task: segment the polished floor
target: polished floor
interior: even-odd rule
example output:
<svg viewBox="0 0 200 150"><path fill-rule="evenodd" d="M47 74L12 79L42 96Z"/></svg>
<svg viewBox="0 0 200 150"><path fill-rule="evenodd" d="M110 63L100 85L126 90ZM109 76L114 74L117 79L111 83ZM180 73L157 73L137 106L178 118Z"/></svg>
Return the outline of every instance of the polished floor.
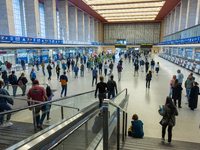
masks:
<svg viewBox="0 0 200 150"><path fill-rule="evenodd" d="M124 59L123 67L122 78L120 82L117 81L117 76L116 63L114 69L114 77L117 82L119 92L125 88L128 88L129 99L128 110L128 125L130 125L131 119L133 114L138 114L139 118L144 124L144 129L145 137L161 138L161 126L159 123L162 117L158 113L159 105L164 105L166 97L169 93L169 83L173 75L176 75L177 68L181 70L184 75L184 82L191 71L189 71L174 64L157 56L158 55L153 55L151 58L155 59L156 63L158 60L160 63L161 69L157 77L154 72L152 78L151 85L150 89L146 89L145 80L146 74L140 71L138 76L133 77L133 64ZM173 135L172 139L176 140L192 142L196 142L200 143L200 131L199 127L200 121L200 104L195 111L191 111L186 104L185 90L184 88L182 96L182 108L178 110L179 114L176 118L176 125L173 129ZM81 93L92 90L95 90L95 86L92 87L92 73L85 70L85 76L81 77L79 76L76 80L74 77L74 72L68 72L67 75L69 79L67 95L69 96L74 94ZM61 89L60 84L56 77L55 69L54 67L53 72L52 80L47 80L47 70L46 72L46 76L44 77L41 70L37 73L37 79L42 83L46 83L56 90L54 99L59 98ZM29 123L32 119L32 113L27 110L20 113L17 113L12 116L12 120L16 121L25 120ZM59 120L56 114L51 114L52 124ZM197 82L200 82L200 75L194 74ZM29 72L31 71L26 70L25 72L28 79L29 79ZM98 99L92 98L88 104L97 100ZM67 104L73 103L69 99ZM17 72L17 77L22 72Z"/></svg>

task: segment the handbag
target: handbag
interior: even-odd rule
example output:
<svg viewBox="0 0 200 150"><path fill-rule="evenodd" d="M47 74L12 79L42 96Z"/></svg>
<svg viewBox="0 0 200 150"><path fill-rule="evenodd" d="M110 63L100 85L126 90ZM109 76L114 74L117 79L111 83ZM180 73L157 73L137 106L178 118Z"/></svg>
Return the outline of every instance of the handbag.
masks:
<svg viewBox="0 0 200 150"><path fill-rule="evenodd" d="M128 130L128 136L132 136L132 125L131 125Z"/></svg>

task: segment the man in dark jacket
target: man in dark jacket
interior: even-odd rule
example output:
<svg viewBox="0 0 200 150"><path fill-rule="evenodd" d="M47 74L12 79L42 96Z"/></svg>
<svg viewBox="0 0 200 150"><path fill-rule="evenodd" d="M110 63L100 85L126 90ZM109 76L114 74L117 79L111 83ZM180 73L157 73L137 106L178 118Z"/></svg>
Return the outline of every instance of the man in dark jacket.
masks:
<svg viewBox="0 0 200 150"><path fill-rule="evenodd" d="M112 60L109 66L110 69L113 70L113 65Z"/></svg>
<svg viewBox="0 0 200 150"><path fill-rule="evenodd" d="M116 96L118 94L117 90L117 86L115 81L113 80L114 76L112 75L109 77L112 79L107 82L108 90L108 99L110 99L111 94L113 99L114 96L115 98L115 89L116 91Z"/></svg>
<svg viewBox="0 0 200 150"><path fill-rule="evenodd" d="M25 70L25 62L22 58L21 61L22 69Z"/></svg>
<svg viewBox="0 0 200 150"><path fill-rule="evenodd" d="M102 75L102 64L100 60L98 67L99 67L99 74Z"/></svg>
<svg viewBox="0 0 200 150"><path fill-rule="evenodd" d="M49 62L49 65L47 67L48 73L49 75L48 80L51 80L52 71L51 73L52 68Z"/></svg>
<svg viewBox="0 0 200 150"><path fill-rule="evenodd" d="M18 85L17 84L17 76L15 74L15 70L14 72L13 70L11 75L9 75L8 80L9 78L9 82L12 86L13 90L13 94L14 98L16 95Z"/></svg>

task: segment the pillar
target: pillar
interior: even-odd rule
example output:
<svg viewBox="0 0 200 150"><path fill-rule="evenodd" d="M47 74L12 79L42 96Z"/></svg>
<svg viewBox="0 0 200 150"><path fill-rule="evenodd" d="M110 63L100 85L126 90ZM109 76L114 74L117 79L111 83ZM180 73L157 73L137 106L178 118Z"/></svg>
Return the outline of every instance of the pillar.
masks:
<svg viewBox="0 0 200 150"><path fill-rule="evenodd" d="M172 15L168 15L167 22L167 35L169 35L170 31L170 16Z"/></svg>
<svg viewBox="0 0 200 150"><path fill-rule="evenodd" d="M184 30L186 26L187 12L188 0L182 0L181 3L180 17L179 20L179 31Z"/></svg>
<svg viewBox="0 0 200 150"><path fill-rule="evenodd" d="M84 16L84 21L85 35L85 42L90 42L90 16L86 14Z"/></svg>
<svg viewBox="0 0 200 150"><path fill-rule="evenodd" d="M68 7L69 12L68 10L69 20L69 40L72 41L78 41L78 35L77 20L77 7L73 7L75 6L71 7Z"/></svg>
<svg viewBox="0 0 200 150"><path fill-rule="evenodd" d="M90 42L94 42L94 18L91 17L90 20Z"/></svg>
<svg viewBox="0 0 200 150"><path fill-rule="evenodd" d="M77 12L78 22L78 41L79 41L83 42L85 37L84 34L84 12L80 11Z"/></svg>
<svg viewBox="0 0 200 150"><path fill-rule="evenodd" d="M197 6L198 0L189 0L188 2L189 4L188 13L187 28L189 28L193 26L195 26L196 16L197 10Z"/></svg>
<svg viewBox="0 0 200 150"><path fill-rule="evenodd" d="M0 0L0 9L1 7L0 12L1 15L0 20L0 35L11 35L15 36L15 29L14 18L13 9L13 5L11 0Z"/></svg>
<svg viewBox="0 0 200 150"><path fill-rule="evenodd" d="M62 1L58 1L59 9L60 26L61 30L60 31L61 35L61 39L64 41L69 41L69 30L68 15L68 0L64 0Z"/></svg>
<svg viewBox="0 0 200 150"><path fill-rule="evenodd" d="M179 30L179 24L180 10L180 6L177 6L175 9L175 14L174 23L175 21L174 28L174 33L178 32Z"/></svg>
<svg viewBox="0 0 200 150"><path fill-rule="evenodd" d="M38 0L25 0L24 3L25 1L25 6L26 20L27 36L27 37L40 38L41 36L40 22L39 5Z"/></svg>
<svg viewBox="0 0 200 150"><path fill-rule="evenodd" d="M44 5L45 17L46 33L46 38L51 39L57 39L57 21L56 6L56 1L54 0L44 0Z"/></svg>
<svg viewBox="0 0 200 150"><path fill-rule="evenodd" d="M101 43L101 24L98 20L98 42Z"/></svg>

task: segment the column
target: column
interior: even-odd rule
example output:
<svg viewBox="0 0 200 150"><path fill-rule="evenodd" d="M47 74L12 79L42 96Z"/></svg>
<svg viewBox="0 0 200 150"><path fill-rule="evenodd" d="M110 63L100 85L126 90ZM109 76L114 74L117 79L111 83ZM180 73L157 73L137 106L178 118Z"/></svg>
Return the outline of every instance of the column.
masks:
<svg viewBox="0 0 200 150"><path fill-rule="evenodd" d="M14 37L15 33L14 17L13 10L13 5L11 0L0 0L0 9L1 7L0 12L1 15L0 20L0 35L13 35Z"/></svg>
<svg viewBox="0 0 200 150"><path fill-rule="evenodd" d="M193 48L192 56L192 60L195 60L195 48Z"/></svg>
<svg viewBox="0 0 200 150"><path fill-rule="evenodd" d="M69 41L69 30L68 15L68 0L64 0L62 1L58 1L59 9L60 25L61 29L61 33L62 37L60 38L64 41ZM62 38L63 36L64 38L63 40Z"/></svg>
<svg viewBox="0 0 200 150"><path fill-rule="evenodd" d="M39 38L41 37L40 21L39 6L38 0L27 0L23 1L25 2L25 7L26 19L27 35L28 37Z"/></svg>
<svg viewBox="0 0 200 150"><path fill-rule="evenodd" d="M180 6L177 6L175 9L175 15L176 13L174 21L175 22L174 29L174 33L178 32L179 30L179 24L180 10Z"/></svg>
<svg viewBox="0 0 200 150"><path fill-rule="evenodd" d="M182 0L181 3L180 17L179 20L180 18L179 23L179 31L182 30L184 30L186 26L187 11L188 0Z"/></svg>
<svg viewBox="0 0 200 150"><path fill-rule="evenodd" d="M188 17L187 28L189 28L193 26L195 26L196 19L197 7L198 0L190 0L188 1L189 5L188 3L189 6L188 11Z"/></svg>
<svg viewBox="0 0 200 150"><path fill-rule="evenodd" d="M94 42L94 18L91 17L90 20L90 42Z"/></svg>
<svg viewBox="0 0 200 150"><path fill-rule="evenodd" d="M90 42L90 16L86 14L84 16L84 21L85 35L85 42Z"/></svg>
<svg viewBox="0 0 200 150"><path fill-rule="evenodd" d="M168 15L167 20L167 35L169 35L170 29L170 16L172 15Z"/></svg>
<svg viewBox="0 0 200 150"><path fill-rule="evenodd" d="M51 39L57 39L57 22L56 7L56 1L54 0L44 0L44 6L45 16L46 32L46 38Z"/></svg>
<svg viewBox="0 0 200 150"><path fill-rule="evenodd" d="M79 41L83 42L85 37L84 36L84 12L83 12L79 10L77 13L78 21L78 41Z"/></svg>
<svg viewBox="0 0 200 150"><path fill-rule="evenodd" d="M69 20L69 40L72 41L78 41L78 35L77 20L77 7L72 6L68 8L69 12L68 10Z"/></svg>
<svg viewBox="0 0 200 150"><path fill-rule="evenodd" d="M164 23L164 19L161 23L160 38L160 42L164 41L163 40L165 30L164 32L165 29L164 26L165 21Z"/></svg>

